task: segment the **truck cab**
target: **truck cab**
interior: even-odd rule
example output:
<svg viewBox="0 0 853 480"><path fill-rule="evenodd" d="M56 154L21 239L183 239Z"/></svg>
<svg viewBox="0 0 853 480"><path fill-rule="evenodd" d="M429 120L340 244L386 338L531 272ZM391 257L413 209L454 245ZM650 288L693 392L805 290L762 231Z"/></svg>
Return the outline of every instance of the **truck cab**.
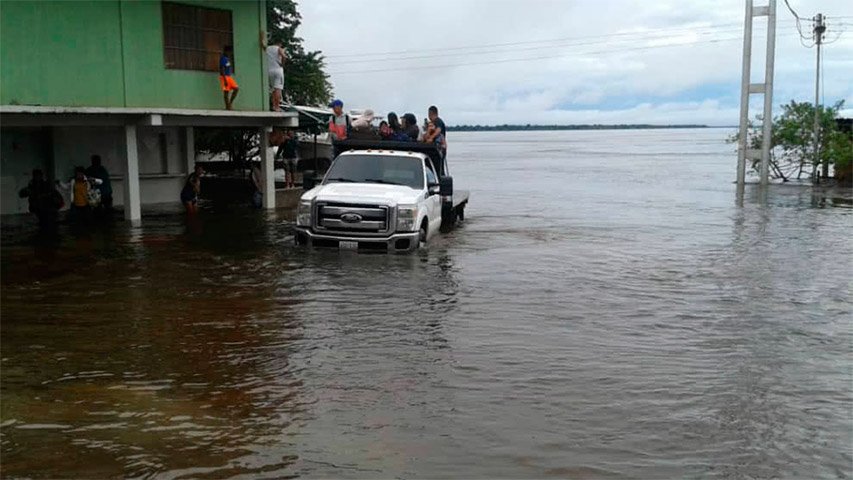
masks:
<svg viewBox="0 0 853 480"><path fill-rule="evenodd" d="M452 180L442 154L436 147L406 142L384 142L347 140L335 143L336 157L320 183L312 187L310 178L298 206L295 239L297 244L312 247L329 247L353 250L372 250L390 252L411 252L427 244L441 229L442 225L449 227L462 217L468 196L466 192L458 192L455 196L459 201L454 209Z"/></svg>

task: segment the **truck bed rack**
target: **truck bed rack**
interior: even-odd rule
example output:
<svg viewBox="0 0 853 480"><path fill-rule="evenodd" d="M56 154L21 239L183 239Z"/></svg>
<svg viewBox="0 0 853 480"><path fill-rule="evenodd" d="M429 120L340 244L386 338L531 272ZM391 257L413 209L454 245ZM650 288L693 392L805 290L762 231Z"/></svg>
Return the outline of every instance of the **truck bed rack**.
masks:
<svg viewBox="0 0 853 480"><path fill-rule="evenodd" d="M437 173L441 176L447 175L447 171L444 159L443 153L436 145L416 142L373 140L348 139L344 140L333 141L334 157L345 151L352 150L383 150L406 151L421 153L429 156L438 171Z"/></svg>

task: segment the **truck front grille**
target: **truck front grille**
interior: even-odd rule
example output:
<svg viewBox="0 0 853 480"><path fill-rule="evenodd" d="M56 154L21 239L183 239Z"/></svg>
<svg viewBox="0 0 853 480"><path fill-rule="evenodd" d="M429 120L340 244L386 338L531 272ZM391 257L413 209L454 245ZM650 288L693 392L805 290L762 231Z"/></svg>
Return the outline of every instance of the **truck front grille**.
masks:
<svg viewBox="0 0 853 480"><path fill-rule="evenodd" d="M391 209L387 206L317 202L314 228L318 231L330 233L340 233L350 235L376 235L389 233L391 220Z"/></svg>

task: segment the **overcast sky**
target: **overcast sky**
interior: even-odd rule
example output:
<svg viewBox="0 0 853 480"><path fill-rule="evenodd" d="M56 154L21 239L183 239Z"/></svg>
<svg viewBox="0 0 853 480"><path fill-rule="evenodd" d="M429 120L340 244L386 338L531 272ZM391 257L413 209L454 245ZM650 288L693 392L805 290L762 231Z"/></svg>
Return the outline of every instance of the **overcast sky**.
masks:
<svg viewBox="0 0 853 480"><path fill-rule="evenodd" d="M350 108L372 108L378 112L414 112L420 120L430 103L438 105L447 124L558 123L700 123L715 125L735 125L738 117L744 0L525 0L334 1L316 0L300 2L303 22L299 32L308 48L325 52L335 93ZM853 0L788 0L800 16L810 18L819 11L830 17L825 49L825 101L844 99L853 108ZM793 16L779 0L774 107L791 99L814 101L815 49L801 45ZM766 19L757 17L752 81L763 80ZM804 32L810 35L811 21L802 23Z"/></svg>

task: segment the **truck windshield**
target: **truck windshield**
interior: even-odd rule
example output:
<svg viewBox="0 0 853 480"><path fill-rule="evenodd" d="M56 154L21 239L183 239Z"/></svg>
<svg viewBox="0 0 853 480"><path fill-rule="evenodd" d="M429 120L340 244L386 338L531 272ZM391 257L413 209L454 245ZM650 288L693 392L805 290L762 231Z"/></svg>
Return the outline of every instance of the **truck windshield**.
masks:
<svg viewBox="0 0 853 480"><path fill-rule="evenodd" d="M332 164L325 178L325 183L346 182L387 184L408 186L414 189L424 189L424 182L423 163L422 159L415 157L402 157L383 155L355 154L357 155L340 155Z"/></svg>

